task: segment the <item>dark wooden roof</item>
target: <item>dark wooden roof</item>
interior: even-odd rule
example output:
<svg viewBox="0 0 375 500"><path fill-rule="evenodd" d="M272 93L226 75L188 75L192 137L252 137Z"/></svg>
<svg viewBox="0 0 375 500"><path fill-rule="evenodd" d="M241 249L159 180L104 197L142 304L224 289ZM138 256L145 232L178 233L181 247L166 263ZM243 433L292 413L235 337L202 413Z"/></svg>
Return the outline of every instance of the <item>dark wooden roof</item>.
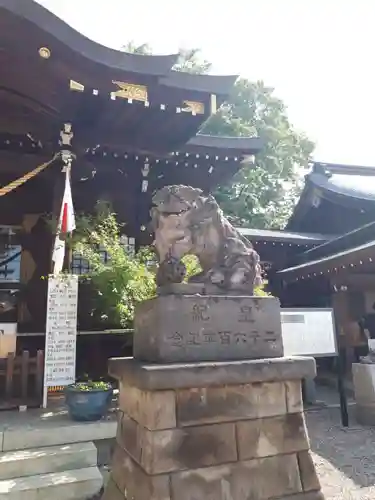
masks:
<svg viewBox="0 0 375 500"><path fill-rule="evenodd" d="M239 169L242 162L259 151L261 144L258 138L231 138L196 135L202 125L224 100L235 82L236 76L194 75L174 72L172 68L177 56L147 56L128 54L106 48L87 39L33 0L0 0L0 173L3 184L49 159L57 148L63 122L72 123L74 135L72 145L77 158L72 169L72 188L77 210L93 207L98 199L108 199L113 202L114 209L126 221L128 234L138 236L141 227L146 240L151 236L146 230L153 191L167 184L187 184L209 191L230 178ZM51 168L6 198L5 211L12 212L22 198L32 213L31 203L49 204L42 194L51 192L55 170ZM123 84L136 92L131 95L117 83ZM34 205L38 212L51 210L49 206L44 208Z"/></svg>
<svg viewBox="0 0 375 500"><path fill-rule="evenodd" d="M2 18L1 25L5 31L9 25L23 23L19 25L27 28L31 23L37 27L46 34L48 34L76 53L96 63L118 70L151 75L163 75L167 74L178 59L178 54L159 56L154 56L131 54L111 49L100 44L94 42L72 28L48 10L33 0L0 0L0 18ZM18 32L18 38L25 41L24 34Z"/></svg>
<svg viewBox="0 0 375 500"><path fill-rule="evenodd" d="M194 75L172 71L172 67L178 55L152 56L129 54L107 48L88 39L33 0L0 0L0 65L2 69L0 87L0 133L24 134L29 133L45 143L56 141L62 121L72 121L75 126L75 146L84 150L99 144L103 146L121 146L148 151L165 152L179 148L195 135L202 125L228 95L235 81L235 76ZM143 100L118 98L113 94L120 89L116 82L145 87L148 95ZM69 89L71 82L77 83L81 90L73 92ZM44 48L48 49L50 57L42 58L39 51ZM200 109L194 110L189 103L199 104Z"/></svg>
<svg viewBox="0 0 375 500"><path fill-rule="evenodd" d="M138 235L139 227L148 224L152 193L168 184L186 184L211 192L217 185L225 183L240 167L243 160L259 151L261 144L257 138L242 139L238 143L236 138L224 138L199 136L182 150L176 150L170 153L158 154L150 154L140 151L120 149L116 150L100 147L81 152L74 163L72 170L72 189L77 210L89 210L94 207L98 199L105 199L113 202L115 211L126 221L128 235ZM30 137L5 135L0 135L0 186L31 170L41 163L50 159L53 151L44 148L40 143L33 141ZM31 211L38 200L47 204L41 209L37 206L40 212L48 212L50 208L42 192L51 192L55 179L55 174L60 171L57 164L57 170L53 167L38 175L36 182L40 184L40 196L35 196L39 188L29 191L29 183L15 192L13 198L3 197L0 201L0 209L12 212L16 207L26 204ZM222 144L233 147L222 150ZM9 204L3 207L2 200ZM27 190L27 200L23 198Z"/></svg>
<svg viewBox="0 0 375 500"><path fill-rule="evenodd" d="M375 236L375 222L371 222L354 230L339 236L330 239L317 246L298 255L296 259L296 263L304 263L316 259L325 257L340 252L347 251L353 248L367 243L374 240Z"/></svg>
<svg viewBox="0 0 375 500"><path fill-rule="evenodd" d="M371 222L354 230L329 240L304 252L297 254L288 268L279 271L280 275L288 277L317 276L328 270L339 269L354 268L355 263L359 263L361 267L361 271L365 273L365 265L373 267L375 262L375 222Z"/></svg>
<svg viewBox="0 0 375 500"><path fill-rule="evenodd" d="M331 238L331 236L311 233L301 233L282 230L270 230L246 228L238 228L239 232L253 241L259 241L282 242L296 244L314 245L325 242Z"/></svg>
<svg viewBox="0 0 375 500"><path fill-rule="evenodd" d="M93 164L119 163L123 166L132 156L137 156L141 162L148 158L148 162L157 162L184 166L186 162L196 165L200 168L204 167L208 169L211 167L215 168L221 165L232 173L238 170L243 162L259 152L262 147L262 142L258 137L247 138L221 137L198 134L188 141L182 148L175 151L160 154L147 152L133 147L127 150L126 143L117 148L113 149L104 146L98 146L86 150L77 159L88 158ZM18 170L17 165L12 165L7 158L12 158L9 154L14 153L23 155L35 155L40 158L47 158L53 154L54 150L35 140L29 135L15 135L7 133L0 133L0 159L5 156L8 160L2 164L0 160L0 170L6 169L10 171ZM17 162L17 155L12 156Z"/></svg>
<svg viewBox="0 0 375 500"><path fill-rule="evenodd" d="M361 272L366 273L366 269L374 272L375 250L375 239L364 244L325 256L325 257L318 258L277 271L277 274L283 279L287 281L291 281L303 279L311 279L324 275L322 274L330 275L333 279L338 273L357 269L357 272Z"/></svg>
<svg viewBox="0 0 375 500"><path fill-rule="evenodd" d="M238 75L219 76L217 75L203 75L174 71L169 71L167 75L159 79L160 84L169 87L184 89L194 90L198 92L204 92L213 93L222 96L227 96L237 79Z"/></svg>
<svg viewBox="0 0 375 500"><path fill-rule="evenodd" d="M260 138L254 137L237 137L215 136L204 134L198 134L189 140L183 150L185 150L200 152L208 152L219 154L242 157L248 155L252 155L260 151L262 147L262 142Z"/></svg>
<svg viewBox="0 0 375 500"><path fill-rule="evenodd" d="M368 201L375 202L375 167L366 167L343 165L319 163L315 162L313 168L309 176L309 182L316 186L329 194L338 195L345 197Z"/></svg>
<svg viewBox="0 0 375 500"><path fill-rule="evenodd" d="M369 167L346 165L333 164L318 162L312 163L312 171L305 176L305 186L291 217L287 225L287 229L294 230L303 228L303 222L309 212L318 206L323 199L339 206L365 212L375 210L375 167Z"/></svg>

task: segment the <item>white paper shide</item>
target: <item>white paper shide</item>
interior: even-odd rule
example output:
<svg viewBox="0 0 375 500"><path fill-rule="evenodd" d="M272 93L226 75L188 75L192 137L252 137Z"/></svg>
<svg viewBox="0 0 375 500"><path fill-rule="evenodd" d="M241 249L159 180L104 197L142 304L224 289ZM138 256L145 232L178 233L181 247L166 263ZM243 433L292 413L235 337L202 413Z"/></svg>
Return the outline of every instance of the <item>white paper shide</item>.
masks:
<svg viewBox="0 0 375 500"><path fill-rule="evenodd" d="M48 289L46 332L45 359L44 386L48 387L68 385L75 382L76 350L77 328L78 281L78 277L73 275L63 275L59 276L49 277Z"/></svg>

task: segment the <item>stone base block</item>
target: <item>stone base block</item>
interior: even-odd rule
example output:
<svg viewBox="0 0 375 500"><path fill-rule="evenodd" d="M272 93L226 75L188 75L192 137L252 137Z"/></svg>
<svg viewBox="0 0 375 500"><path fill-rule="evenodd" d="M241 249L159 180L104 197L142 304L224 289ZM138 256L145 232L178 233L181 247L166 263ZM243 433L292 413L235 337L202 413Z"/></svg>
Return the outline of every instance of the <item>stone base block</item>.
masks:
<svg viewBox="0 0 375 500"><path fill-rule="evenodd" d="M170 492L169 475L167 474L153 476L146 473L121 447L117 446L115 450L110 480L114 483L126 500L171 500ZM109 496L107 500L113 500Z"/></svg>
<svg viewBox="0 0 375 500"><path fill-rule="evenodd" d="M151 407L157 400L157 396L150 394L159 391L172 390L187 388L199 388L229 386L242 384L294 380L300 382L301 378L316 377L316 366L314 358L293 356L278 358L251 360L212 362L204 362L177 364L154 364L141 362L134 358L112 358L109 362L109 374L128 387L149 391L151 399L143 402ZM158 404L163 404L160 399Z"/></svg>
<svg viewBox="0 0 375 500"><path fill-rule="evenodd" d="M110 478L103 500L118 500L122 498L136 500L228 500L244 500L250 498L258 500L324 500L323 496L319 490L308 490L304 487L299 466L299 454L277 455L260 459L241 461L225 465L193 469L166 474L148 475L125 450L118 446L115 453L115 459Z"/></svg>
<svg viewBox="0 0 375 500"><path fill-rule="evenodd" d="M325 500L325 498L322 492L320 491L314 491L316 492L312 492L302 493L290 496L277 497L277 498L272 500Z"/></svg>
<svg viewBox="0 0 375 500"><path fill-rule="evenodd" d="M354 363L352 366L353 380L354 390L356 403L360 405L375 405L375 364Z"/></svg>
<svg viewBox="0 0 375 500"><path fill-rule="evenodd" d="M354 389L356 404L356 414L358 423L362 425L375 425L375 364L367 364L357 363L352 365Z"/></svg>
<svg viewBox="0 0 375 500"><path fill-rule="evenodd" d="M301 389L301 379L315 370L314 360L308 358L290 359L276 359L221 363L221 367L214 370L214 363L196 363L188 365L165 365L151 377L145 376L151 366L128 360L114 360L116 376L120 381L120 408L110 487L116 486L114 500L118 498L118 491L125 499L142 500L260 500L322 500L319 483L309 449L309 443L304 419ZM196 380L194 373L203 364L199 385L191 384ZM138 366L139 370L133 370L133 377L129 377L129 366ZM106 491L105 500L111 500Z"/></svg>
<svg viewBox="0 0 375 500"><path fill-rule="evenodd" d="M114 481L112 475L111 475L107 483L104 493L101 498L100 500L124 500L125 496L124 497L124 492L119 489L117 485Z"/></svg>
<svg viewBox="0 0 375 500"><path fill-rule="evenodd" d="M356 404L356 419L359 424L365 426L375 426L375 405L362 405Z"/></svg>
<svg viewBox="0 0 375 500"><path fill-rule="evenodd" d="M283 353L279 300L273 297L230 296L208 295L187 295L177 294L160 296L139 304L135 312L134 356L139 360L162 363L177 362L211 361L281 357Z"/></svg>

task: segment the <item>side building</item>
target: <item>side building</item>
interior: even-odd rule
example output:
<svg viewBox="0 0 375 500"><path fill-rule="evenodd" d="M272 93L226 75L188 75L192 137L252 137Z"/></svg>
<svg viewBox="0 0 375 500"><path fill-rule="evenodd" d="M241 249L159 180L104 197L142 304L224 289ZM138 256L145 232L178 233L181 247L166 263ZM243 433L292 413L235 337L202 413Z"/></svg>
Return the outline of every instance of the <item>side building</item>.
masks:
<svg viewBox="0 0 375 500"><path fill-rule="evenodd" d="M325 241L294 255L289 254L281 266L274 266L274 273L277 291L284 307L333 307L338 325L340 337L340 348L345 351L348 371L352 361L358 359L366 342L358 323L362 318L374 316L375 289L375 168L329 164L315 163L311 171L306 177L305 186L285 231L317 232L325 237Z"/></svg>

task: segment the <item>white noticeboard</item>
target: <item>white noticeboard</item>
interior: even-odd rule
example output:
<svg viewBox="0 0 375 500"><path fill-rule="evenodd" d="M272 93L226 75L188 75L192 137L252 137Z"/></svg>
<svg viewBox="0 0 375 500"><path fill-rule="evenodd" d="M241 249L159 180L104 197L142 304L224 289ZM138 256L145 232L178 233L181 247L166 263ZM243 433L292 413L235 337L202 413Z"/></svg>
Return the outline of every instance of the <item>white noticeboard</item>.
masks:
<svg viewBox="0 0 375 500"><path fill-rule="evenodd" d="M47 401L47 393L48 387L59 386L65 386L75 382L76 354L77 326L78 284L78 277L74 275L49 276L48 285L47 314L46 325L45 354L44 379L44 389L43 406L46 407Z"/></svg>
<svg viewBox="0 0 375 500"><path fill-rule="evenodd" d="M282 333L285 356L302 355L317 357L332 357L338 355L335 331L334 313L332 309L304 309L281 309L281 315Z"/></svg>

